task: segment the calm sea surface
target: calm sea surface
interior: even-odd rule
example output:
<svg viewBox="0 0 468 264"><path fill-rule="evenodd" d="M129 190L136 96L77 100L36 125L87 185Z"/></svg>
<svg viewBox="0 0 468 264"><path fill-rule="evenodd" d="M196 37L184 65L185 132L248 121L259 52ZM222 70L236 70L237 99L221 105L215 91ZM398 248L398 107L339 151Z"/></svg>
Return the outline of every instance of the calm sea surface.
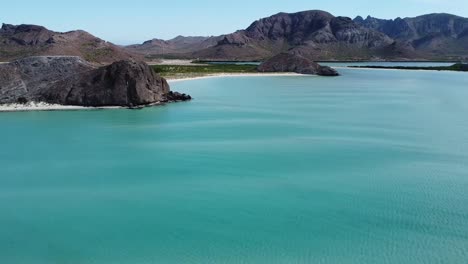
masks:
<svg viewBox="0 0 468 264"><path fill-rule="evenodd" d="M395 67L400 66L411 67L431 67L450 66L458 62L321 62L320 64L325 66L338 67L361 66L372 66Z"/></svg>
<svg viewBox="0 0 468 264"><path fill-rule="evenodd" d="M44 264L67 263L105 264L194 263L206 264L231 263L257 264L296 263L409 263L468 263L468 73L341 69L342 77L253 77L219 78L173 83L172 89L193 94L195 101L141 110L0 113L0 264Z"/></svg>

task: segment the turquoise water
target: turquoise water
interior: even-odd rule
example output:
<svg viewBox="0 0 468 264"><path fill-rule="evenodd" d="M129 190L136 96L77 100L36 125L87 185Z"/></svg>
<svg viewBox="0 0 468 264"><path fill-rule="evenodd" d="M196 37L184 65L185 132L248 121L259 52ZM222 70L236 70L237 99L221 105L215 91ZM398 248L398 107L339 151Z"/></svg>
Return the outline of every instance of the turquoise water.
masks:
<svg viewBox="0 0 468 264"><path fill-rule="evenodd" d="M335 67L363 66L376 66L395 67L399 66L414 67L426 67L447 66L451 66L457 62L384 62L380 61L380 62L371 61L369 62L319 62L321 65ZM208 62L208 64L225 64L246 65L257 65L262 64L259 62Z"/></svg>
<svg viewBox="0 0 468 264"><path fill-rule="evenodd" d="M373 66L394 67L402 66L409 67L431 67L450 66L456 63L457 62L320 62L321 65L334 67L338 67L361 66Z"/></svg>
<svg viewBox="0 0 468 264"><path fill-rule="evenodd" d="M208 79L175 83L172 88L195 96L195 101L141 110L123 110L56 112L0 113L0 263L89 263L93 264L194 263L446 263L468 263L468 75L463 73L340 69L342 77L253 77Z"/></svg>

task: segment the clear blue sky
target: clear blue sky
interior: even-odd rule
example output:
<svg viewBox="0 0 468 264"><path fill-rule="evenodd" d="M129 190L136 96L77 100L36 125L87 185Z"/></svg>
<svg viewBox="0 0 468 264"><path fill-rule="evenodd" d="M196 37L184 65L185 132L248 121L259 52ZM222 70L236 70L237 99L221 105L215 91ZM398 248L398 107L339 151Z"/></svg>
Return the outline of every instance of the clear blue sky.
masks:
<svg viewBox="0 0 468 264"><path fill-rule="evenodd" d="M232 32L246 27L256 20L280 12L292 12L315 9L325 10L335 15L354 17L358 15L365 16L370 15L383 18L405 17L437 12L451 13L461 16L468 17L468 0L394 0L390 1L370 0L328 0L324 1L306 0L193 0L80 0L71 1L61 0L19 0L15 1L4 1L0 7L0 23L21 24L36 24L43 25L55 31L67 31L75 29L83 29L99 37L117 44L139 43L152 38L160 38L167 39L180 35L218 35Z"/></svg>

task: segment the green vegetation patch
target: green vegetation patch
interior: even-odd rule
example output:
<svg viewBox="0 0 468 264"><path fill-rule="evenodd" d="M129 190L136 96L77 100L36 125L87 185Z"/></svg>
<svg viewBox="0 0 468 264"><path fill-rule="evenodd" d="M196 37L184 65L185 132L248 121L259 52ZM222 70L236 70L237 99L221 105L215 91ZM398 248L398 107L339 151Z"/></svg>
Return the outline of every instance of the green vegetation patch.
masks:
<svg viewBox="0 0 468 264"><path fill-rule="evenodd" d="M185 65L181 66L175 65L155 65L151 67L162 76L166 78L187 78L200 76L204 76L212 74L220 74L225 73L229 74L242 73L255 73L258 71L256 70L257 66L255 65L243 65L223 64L215 65Z"/></svg>

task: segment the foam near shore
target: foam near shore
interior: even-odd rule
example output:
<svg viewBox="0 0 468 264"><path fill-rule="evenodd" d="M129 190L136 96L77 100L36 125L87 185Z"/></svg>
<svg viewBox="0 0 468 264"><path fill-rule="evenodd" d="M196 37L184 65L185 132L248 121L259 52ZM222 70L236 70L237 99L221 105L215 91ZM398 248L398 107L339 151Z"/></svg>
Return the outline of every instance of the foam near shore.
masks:
<svg viewBox="0 0 468 264"><path fill-rule="evenodd" d="M86 110L107 109L115 109L122 108L118 106L108 107L94 107L74 106L54 104L50 104L43 102L30 102L26 104L6 104L0 105L0 112L5 112L28 111L46 111L69 110Z"/></svg>

